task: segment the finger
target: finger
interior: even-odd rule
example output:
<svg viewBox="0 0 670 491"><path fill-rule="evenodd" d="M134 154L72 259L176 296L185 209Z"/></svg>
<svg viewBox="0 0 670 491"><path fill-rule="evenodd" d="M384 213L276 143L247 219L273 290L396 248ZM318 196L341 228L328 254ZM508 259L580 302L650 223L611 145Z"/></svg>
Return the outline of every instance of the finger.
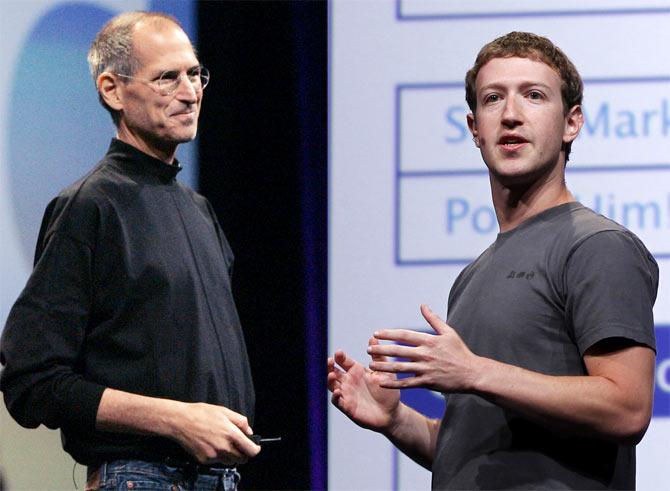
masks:
<svg viewBox="0 0 670 491"><path fill-rule="evenodd" d="M345 376L347 372L345 372L342 370L338 368L337 368L332 371L327 373L327 378L330 379L336 380L340 380Z"/></svg>
<svg viewBox="0 0 670 491"><path fill-rule="evenodd" d="M335 354L335 362L342 367L346 371L348 371L358 363L352 358L348 357L344 351L338 350Z"/></svg>
<svg viewBox="0 0 670 491"><path fill-rule="evenodd" d="M380 354L376 353L375 349L370 349L373 347L380 346L379 340L371 336L368 341L368 345L367 352L370 354L373 361L387 361L386 357Z"/></svg>
<svg viewBox="0 0 670 491"><path fill-rule="evenodd" d="M388 361L388 357L404 358L414 360L421 358L416 347L404 346L393 344L387 344L385 345L376 345L368 347L368 352L371 356L373 361Z"/></svg>
<svg viewBox="0 0 670 491"><path fill-rule="evenodd" d="M444 334L448 329L448 325L436 314L426 305L422 304L420 308L422 314L425 319L434 330L439 334Z"/></svg>
<svg viewBox="0 0 670 491"><path fill-rule="evenodd" d="M245 416L230 409L222 406L222 408L227 418L238 428L243 432L248 435L253 434L253 431L249 425L248 420Z"/></svg>
<svg viewBox="0 0 670 491"><path fill-rule="evenodd" d="M333 357L329 357L331 358L328 358L327 366L327 370L328 374L333 373L343 373L342 369L337 366Z"/></svg>
<svg viewBox="0 0 670 491"><path fill-rule="evenodd" d="M243 457L254 457L261 451L261 447L245 435L237 432L234 436L233 443L236 449L241 453Z"/></svg>
<svg viewBox="0 0 670 491"><path fill-rule="evenodd" d="M228 441L227 449L220 449L220 456L224 457L247 460L248 457L252 457L260 452L260 446L253 442L249 437L253 433L247 434L243 433L243 431L237 427L233 426L230 430L226 437Z"/></svg>
<svg viewBox="0 0 670 491"><path fill-rule="evenodd" d="M378 340L387 340L415 346L424 343L431 335L410 330L402 329L385 329L383 330L375 331L373 335Z"/></svg>
<svg viewBox="0 0 670 491"><path fill-rule="evenodd" d="M342 394L340 390L336 390L331 398L331 401L334 406L341 411L345 411L345 405L346 405Z"/></svg>
<svg viewBox="0 0 670 491"><path fill-rule="evenodd" d="M392 373L411 373L413 374L422 372L422 367L418 364L414 362L371 362L369 366L374 371Z"/></svg>
<svg viewBox="0 0 670 491"><path fill-rule="evenodd" d="M387 379L380 381L379 385L383 388L392 389L421 388L428 387L424 379L420 377L410 377L412 376L398 379Z"/></svg>
<svg viewBox="0 0 670 491"><path fill-rule="evenodd" d="M327 384L328 388L331 392L337 387L341 385L340 376L338 372L332 372L328 374L327 379Z"/></svg>

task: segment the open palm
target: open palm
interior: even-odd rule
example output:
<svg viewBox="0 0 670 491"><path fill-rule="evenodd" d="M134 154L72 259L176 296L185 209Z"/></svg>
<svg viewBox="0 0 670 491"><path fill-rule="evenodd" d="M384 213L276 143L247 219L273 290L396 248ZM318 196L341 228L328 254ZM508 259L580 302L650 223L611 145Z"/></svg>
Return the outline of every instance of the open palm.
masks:
<svg viewBox="0 0 670 491"><path fill-rule="evenodd" d="M382 382L396 379L394 374L373 371L348 356L342 351L337 351L334 357L328 359L328 386L332 394L332 403L359 426L378 431L382 431L390 425L393 415L400 403L400 391L396 389L387 389L380 386ZM385 358L374 356L374 360L381 361ZM371 339L370 344L376 344L377 340Z"/></svg>

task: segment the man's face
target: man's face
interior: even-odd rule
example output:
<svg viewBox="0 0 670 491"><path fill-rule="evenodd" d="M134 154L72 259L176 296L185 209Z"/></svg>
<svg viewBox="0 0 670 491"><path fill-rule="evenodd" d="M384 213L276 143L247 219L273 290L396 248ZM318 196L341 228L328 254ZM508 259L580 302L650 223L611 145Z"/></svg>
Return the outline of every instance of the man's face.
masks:
<svg viewBox="0 0 670 491"><path fill-rule="evenodd" d="M480 69L476 81L477 108L474 116L468 114L468 122L476 143L493 179L506 186L526 185L546 176L559 173L562 177L565 158L561 151L562 145L576 138L582 123L581 109L577 106L565 114L561 94L561 80L559 74L545 63L530 58L493 58Z"/></svg>
<svg viewBox="0 0 670 491"><path fill-rule="evenodd" d="M202 90L196 91L186 77L182 76L177 90L169 95L162 95L149 85L132 79L120 83L119 88L123 103L119 128L119 137L146 152L160 158L173 155L179 143L187 142L195 138L197 130L197 124L202 98ZM140 23L136 28L133 38L133 51L140 67L132 76L140 79L155 80L168 70L183 73L199 64L186 34L174 24L168 22L157 27Z"/></svg>

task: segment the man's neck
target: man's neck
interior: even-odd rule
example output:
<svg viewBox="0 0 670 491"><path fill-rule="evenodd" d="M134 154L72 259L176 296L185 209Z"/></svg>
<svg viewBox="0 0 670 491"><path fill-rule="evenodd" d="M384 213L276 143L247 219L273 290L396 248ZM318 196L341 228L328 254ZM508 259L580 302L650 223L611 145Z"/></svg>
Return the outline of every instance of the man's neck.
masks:
<svg viewBox="0 0 670 491"><path fill-rule="evenodd" d="M174 165L177 145L171 145L165 148L161 148L156 145L151 145L133 133L128 131L124 131L123 128L119 128L117 132L116 138L134 147L144 153L150 156L160 160L170 165Z"/></svg>
<svg viewBox="0 0 670 491"><path fill-rule="evenodd" d="M491 183L493 202L501 232L506 232L513 229L530 218L550 208L576 200L567 188L562 175L553 180L542 182L536 182L527 187L522 186L516 187L505 187L491 176Z"/></svg>

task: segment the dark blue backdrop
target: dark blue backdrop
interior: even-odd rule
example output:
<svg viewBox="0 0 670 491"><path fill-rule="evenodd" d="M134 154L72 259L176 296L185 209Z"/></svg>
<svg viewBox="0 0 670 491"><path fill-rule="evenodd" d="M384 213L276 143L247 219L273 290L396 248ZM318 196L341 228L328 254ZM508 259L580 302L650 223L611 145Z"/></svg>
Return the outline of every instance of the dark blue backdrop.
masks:
<svg viewBox="0 0 670 491"><path fill-rule="evenodd" d="M325 2L202 2L198 4L199 54L202 62L210 67L213 78L205 94L200 125L200 191L210 199L236 255L233 289L245 331L257 393L255 431L263 435L283 437L280 444L265 447L257 459L243 467L242 489L326 489L326 359L327 171L327 18Z"/></svg>

